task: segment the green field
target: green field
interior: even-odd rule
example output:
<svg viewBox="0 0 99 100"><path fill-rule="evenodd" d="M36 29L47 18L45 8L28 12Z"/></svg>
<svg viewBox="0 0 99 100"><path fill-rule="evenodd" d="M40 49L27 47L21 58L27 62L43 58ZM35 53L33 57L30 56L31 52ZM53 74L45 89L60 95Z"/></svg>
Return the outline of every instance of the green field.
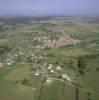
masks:
<svg viewBox="0 0 99 100"><path fill-rule="evenodd" d="M35 100L36 90L37 87L39 83L39 77L32 77L30 69L31 69L30 64L20 65L22 64L17 64L15 65L9 66L5 66L1 68L0 69L0 99L3 100L23 100L21 99L27 100L27 99L31 100ZM23 82L25 78L26 79L28 80L25 82Z"/></svg>
<svg viewBox="0 0 99 100"><path fill-rule="evenodd" d="M96 19L76 18L71 18L69 19L65 17L61 18L50 18L41 20L40 18L36 19L31 18L31 20L29 19L22 20L22 23L17 22L18 19L14 19L12 22L10 18L7 23L6 21L4 24L0 25L0 100L99 100L99 77L98 79L99 73L99 22L96 22ZM46 47L46 44L50 41L54 42L58 40L61 36L65 36L69 35L74 41L75 39L80 41L80 43L76 44L69 45L61 47L56 47L50 48ZM71 84L68 84L67 81L60 80L54 79L61 77L62 79L62 74L65 74L69 76L72 80ZM42 82L44 75L47 77L46 72L49 76L54 77L53 81L50 85L45 82L46 81ZM50 63L54 66L53 70L57 73L52 73L47 69ZM37 76L33 73L37 72L32 68L34 67L38 72L38 70L42 73L38 76ZM55 67L59 66L63 69L61 71L57 71ZM55 76L58 72L59 77ZM8 65L10 61L11 65ZM46 67L43 67L45 63ZM29 20L28 24L27 20ZM48 70L45 72L43 71Z"/></svg>

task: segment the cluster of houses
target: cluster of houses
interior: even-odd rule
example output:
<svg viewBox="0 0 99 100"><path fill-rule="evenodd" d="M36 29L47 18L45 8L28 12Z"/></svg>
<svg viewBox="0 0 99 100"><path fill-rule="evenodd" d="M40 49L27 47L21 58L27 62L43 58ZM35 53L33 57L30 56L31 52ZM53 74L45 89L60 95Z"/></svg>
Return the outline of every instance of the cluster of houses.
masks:
<svg viewBox="0 0 99 100"><path fill-rule="evenodd" d="M0 58L0 67L3 67L5 65L12 65L17 62L30 62L31 61L32 63L33 59L38 59L36 57L38 56L36 56L32 53L27 54L23 52L15 52L13 53L9 53L6 55L3 56L5 57Z"/></svg>
<svg viewBox="0 0 99 100"><path fill-rule="evenodd" d="M58 65L57 66L52 64L47 64L46 63L42 65L39 65L39 67L34 65L32 66L33 69L32 71L33 75L35 75L35 76L43 75L44 77L44 81L48 83L52 83L53 82L51 78L59 79L67 81L70 83L71 82L71 78L66 73L65 74L62 67ZM58 75L60 74L60 77ZM61 73L61 74L60 73Z"/></svg>
<svg viewBox="0 0 99 100"><path fill-rule="evenodd" d="M36 64L32 66L34 75L37 76L41 75L42 74L47 77L46 80L46 82L50 82L50 79L47 78L50 76L54 78L58 78L71 82L71 78L66 74L63 72L63 68L59 65L47 64L46 63L42 65L41 65L37 63ZM37 41L39 41L37 42L41 44L36 44L35 47L39 50L43 49L47 47L47 48L51 48L62 47L70 45L74 45L78 43L80 43L80 41L76 39L74 39L68 35L62 35L57 38L59 39L54 39L52 40L48 37L47 36L41 37L36 37L34 38L34 42ZM18 52L15 52L11 54L12 53L8 54L8 55L5 60L4 62L8 65L12 65L13 64L17 61L21 61L25 62L29 61L33 63L34 59L36 62L36 60L41 59L45 56L43 56L41 51L40 55L38 54L36 55L31 52L27 53L29 54L20 51L16 51ZM3 65L2 61L1 63L0 61L0 67L4 66Z"/></svg>
<svg viewBox="0 0 99 100"><path fill-rule="evenodd" d="M15 60L8 58L3 61L0 61L0 68L4 66L5 65L11 65L15 63Z"/></svg>
<svg viewBox="0 0 99 100"><path fill-rule="evenodd" d="M80 43L80 40L76 39L73 38L68 35L63 35L58 37L60 38L57 40L52 40L54 41L49 40L47 46L49 48L55 48L68 46L73 45Z"/></svg>
<svg viewBox="0 0 99 100"><path fill-rule="evenodd" d="M50 39L50 36L44 36L44 37L36 37L34 38L34 41L36 41L41 44L39 46L36 46L36 48L46 48L47 47L47 48L58 48L58 47L65 47L66 46L74 45L80 43L80 40L76 39L72 37L69 34L64 34L62 33L62 34L57 36L57 38L54 38L52 36L53 40L52 39ZM58 39L57 39L58 38Z"/></svg>

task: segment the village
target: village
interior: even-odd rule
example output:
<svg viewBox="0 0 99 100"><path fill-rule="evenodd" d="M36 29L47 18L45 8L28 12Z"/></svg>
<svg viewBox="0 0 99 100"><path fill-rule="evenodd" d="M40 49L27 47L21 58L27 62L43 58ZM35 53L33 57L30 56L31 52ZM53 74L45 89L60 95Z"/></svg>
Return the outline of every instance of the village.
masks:
<svg viewBox="0 0 99 100"><path fill-rule="evenodd" d="M77 39L75 39L68 35L62 34L63 35L59 35L58 34L57 39L52 38L54 39L53 40L49 39L51 38L50 34L47 38L47 36L39 37L34 37L33 41L32 39L33 44L36 42L36 43L35 45L27 45L27 48L29 48L30 46L31 50L27 52L24 51L26 47L22 49L24 50L23 51L19 49L21 48L21 47L13 49L12 51L5 55L3 56L5 57L0 58L0 66L4 65L3 64L3 63L9 65L10 65L18 61L25 62L29 61L31 62L36 59L37 61L37 59L41 59L45 57L46 59L47 53L46 49L48 48L49 49L53 48L51 49L56 48L63 48L63 47L75 45L80 43L81 41ZM32 52L32 49L35 49L36 53ZM25 40L23 41L27 41L29 40ZM18 49L20 50L17 50Z"/></svg>
<svg viewBox="0 0 99 100"><path fill-rule="evenodd" d="M98 95L99 90L98 86L99 80L98 76L99 70L99 59L98 48L99 50L98 41L98 33L99 29L95 26L94 34L93 35L92 27L90 23L83 23L82 20L78 21L73 19L68 20L67 18L57 18L53 19L54 18L47 20L34 20L27 23L20 24L15 22L15 24L11 24L11 26L4 24L2 25L1 29L4 29L0 31L1 35L0 36L0 99L5 100L61 100L66 100L68 97L68 100L98 100L99 98L99 93ZM4 27L8 27L7 30Z"/></svg>
<svg viewBox="0 0 99 100"><path fill-rule="evenodd" d="M53 82L52 78L53 80L53 78L56 79L61 79L68 82L68 83L72 83L72 79L65 73L64 72L61 66L57 65L59 66L56 66L52 64L48 64L44 63L43 65L39 65L35 66L33 64L32 69L32 74L36 76L42 75L42 80L47 83L49 84Z"/></svg>
<svg viewBox="0 0 99 100"><path fill-rule="evenodd" d="M4 65L10 66L18 62L23 64L26 63L30 63L34 64L32 66L32 74L36 76L42 75L44 80L44 81L48 82L52 82L49 77L58 79L62 79L68 81L70 84L72 81L72 79L65 73L64 72L64 71L60 65L55 65L45 62L43 64L39 64L38 61L39 60L46 59L47 57L47 52L46 48L50 49L57 48L61 48L72 45L76 45L76 44L80 43L80 40L74 39L68 35L64 35L64 34L60 36L58 36L58 39L54 39L52 40L45 36L40 38L41 37L36 37L32 40L35 42L36 40L37 44L38 45L32 46L33 45L29 46L36 49L36 53L34 55L34 53L30 51L27 53L23 52L25 51L19 51L21 50L18 51L14 50L6 55L7 56L3 58L5 59L1 59L0 63L0 67L6 66Z"/></svg>

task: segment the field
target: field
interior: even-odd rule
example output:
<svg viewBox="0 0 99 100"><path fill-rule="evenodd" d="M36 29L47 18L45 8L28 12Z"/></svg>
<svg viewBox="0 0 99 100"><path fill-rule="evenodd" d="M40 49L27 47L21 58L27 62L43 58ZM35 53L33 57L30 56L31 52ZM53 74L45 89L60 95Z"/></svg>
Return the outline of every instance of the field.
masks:
<svg viewBox="0 0 99 100"><path fill-rule="evenodd" d="M21 19L21 18L4 19L0 19L1 23L3 20L3 24L0 27L0 100L99 100L99 77L98 79L99 73L99 22L94 19L88 18L63 17L55 18L52 17L48 18L25 18ZM69 81L66 78L68 75ZM64 76L65 75L65 80ZM50 81L51 78L51 83Z"/></svg>
<svg viewBox="0 0 99 100"><path fill-rule="evenodd" d="M29 64L21 65L22 64L18 64L11 66L7 66L0 68L0 100L23 100L21 99L27 100L27 99L31 100L35 100L34 97L35 99L36 91L36 86L39 86L36 84L40 84L38 83L39 81L38 82L39 78L40 77L31 77L30 68L31 68ZM27 79L27 81L23 81L26 79ZM33 85L34 87L34 88L32 87Z"/></svg>

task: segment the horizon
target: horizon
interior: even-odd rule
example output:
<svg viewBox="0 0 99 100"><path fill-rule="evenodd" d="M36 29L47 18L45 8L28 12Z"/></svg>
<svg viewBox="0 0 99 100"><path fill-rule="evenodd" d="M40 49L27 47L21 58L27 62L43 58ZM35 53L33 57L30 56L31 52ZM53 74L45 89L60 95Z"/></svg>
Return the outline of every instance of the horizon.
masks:
<svg viewBox="0 0 99 100"><path fill-rule="evenodd" d="M0 16L27 16L36 17L57 16L88 16L92 17L97 16L95 17L99 16L99 1L97 0L74 0L76 1L72 0L53 0L55 1L51 0L36 0L38 1L34 0L10 0L8 1L4 0L0 0Z"/></svg>

